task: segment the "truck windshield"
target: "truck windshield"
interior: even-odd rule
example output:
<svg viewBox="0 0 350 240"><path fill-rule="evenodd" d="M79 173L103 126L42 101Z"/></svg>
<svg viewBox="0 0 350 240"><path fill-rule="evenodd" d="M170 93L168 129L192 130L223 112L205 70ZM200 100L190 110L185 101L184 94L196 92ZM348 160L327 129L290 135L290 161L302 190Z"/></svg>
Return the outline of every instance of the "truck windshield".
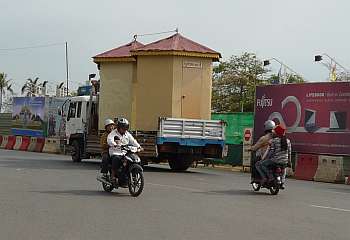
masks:
<svg viewBox="0 0 350 240"><path fill-rule="evenodd" d="M77 106L76 102L71 102L69 108L68 118L75 118L76 114L76 104Z"/></svg>
<svg viewBox="0 0 350 240"><path fill-rule="evenodd" d="M82 103L83 102L78 102L77 111L77 118L80 118L81 117Z"/></svg>

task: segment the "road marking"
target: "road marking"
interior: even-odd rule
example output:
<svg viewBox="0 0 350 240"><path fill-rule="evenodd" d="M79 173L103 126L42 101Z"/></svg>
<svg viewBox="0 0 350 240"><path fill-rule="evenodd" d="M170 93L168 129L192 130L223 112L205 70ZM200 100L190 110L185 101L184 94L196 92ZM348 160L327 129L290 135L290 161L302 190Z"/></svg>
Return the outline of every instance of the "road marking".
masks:
<svg viewBox="0 0 350 240"><path fill-rule="evenodd" d="M343 192L333 191L333 193L340 194L348 194L350 193Z"/></svg>
<svg viewBox="0 0 350 240"><path fill-rule="evenodd" d="M153 183L147 183L145 184L150 185L162 187L170 188L182 190L193 192L201 192L202 190L190 188L184 187L173 185L168 185Z"/></svg>
<svg viewBox="0 0 350 240"><path fill-rule="evenodd" d="M326 209L334 210L337 211L350 212L350 210L346 209L336 208L324 206L314 205L309 205L312 207Z"/></svg>

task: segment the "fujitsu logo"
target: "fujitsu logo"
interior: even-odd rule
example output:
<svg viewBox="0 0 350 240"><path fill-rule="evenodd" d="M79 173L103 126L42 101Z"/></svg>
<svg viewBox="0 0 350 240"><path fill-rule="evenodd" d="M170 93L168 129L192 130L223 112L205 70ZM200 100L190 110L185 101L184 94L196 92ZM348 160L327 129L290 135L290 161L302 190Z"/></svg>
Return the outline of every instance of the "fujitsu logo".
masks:
<svg viewBox="0 0 350 240"><path fill-rule="evenodd" d="M262 107L260 108L268 107L272 107L273 101L273 99L269 98L268 98L264 95L260 98L262 99L257 99L257 107Z"/></svg>

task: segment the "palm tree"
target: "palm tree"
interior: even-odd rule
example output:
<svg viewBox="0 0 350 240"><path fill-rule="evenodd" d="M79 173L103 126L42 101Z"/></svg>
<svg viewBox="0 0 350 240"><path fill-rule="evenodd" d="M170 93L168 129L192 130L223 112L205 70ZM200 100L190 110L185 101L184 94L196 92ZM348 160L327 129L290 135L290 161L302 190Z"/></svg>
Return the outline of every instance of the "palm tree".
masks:
<svg viewBox="0 0 350 240"><path fill-rule="evenodd" d="M6 93L7 91L13 94L12 84L10 84L11 79L7 79L7 74L3 73L0 73L0 111L1 113L3 101L3 97Z"/></svg>
<svg viewBox="0 0 350 240"><path fill-rule="evenodd" d="M23 86L21 90L22 94L24 94L29 97L34 97L38 95L39 95L39 93L38 91L40 86L44 86L44 88L47 82L46 80L43 84L41 83L39 83L39 79L37 76L34 80L30 78L28 78L26 82Z"/></svg>

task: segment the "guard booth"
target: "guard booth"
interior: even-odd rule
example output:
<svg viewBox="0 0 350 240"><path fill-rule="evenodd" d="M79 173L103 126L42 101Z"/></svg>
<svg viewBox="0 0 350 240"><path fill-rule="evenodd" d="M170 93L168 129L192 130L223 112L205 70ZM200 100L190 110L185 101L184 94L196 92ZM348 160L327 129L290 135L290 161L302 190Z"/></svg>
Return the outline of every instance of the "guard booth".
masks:
<svg viewBox="0 0 350 240"><path fill-rule="evenodd" d="M101 120L99 126L100 130L104 129L102 119L123 116L130 120L132 130L147 131L157 131L159 117L168 117L211 120L212 62L218 61L221 55L215 51L191 40L177 33L167 38L145 45L135 40L130 43L95 56L94 61L99 67L101 81L99 114Z"/></svg>
<svg viewBox="0 0 350 240"><path fill-rule="evenodd" d="M145 131L153 131L158 128L158 117L167 117L210 120L211 116L212 69L212 61L218 61L221 55L217 52L195 42L177 33L167 38L144 46L131 51L133 56L137 56L137 77L136 100L137 107L136 114L136 128Z"/></svg>

